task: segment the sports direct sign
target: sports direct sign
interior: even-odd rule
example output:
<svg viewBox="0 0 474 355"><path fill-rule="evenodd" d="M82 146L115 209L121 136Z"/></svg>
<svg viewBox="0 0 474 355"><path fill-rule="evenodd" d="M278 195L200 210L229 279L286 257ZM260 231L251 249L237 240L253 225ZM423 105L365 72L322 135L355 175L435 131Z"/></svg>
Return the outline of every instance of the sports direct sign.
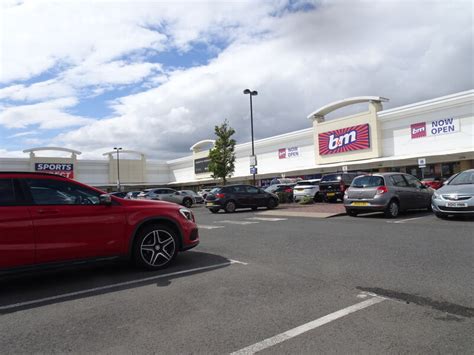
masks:
<svg viewBox="0 0 474 355"><path fill-rule="evenodd" d="M35 163L35 171L49 173L63 176L69 178L74 178L74 175L73 164L65 163Z"/></svg>
<svg viewBox="0 0 474 355"><path fill-rule="evenodd" d="M369 124L362 124L364 125L359 125L326 132L318 134L319 146L319 155L326 155L346 152L366 149L370 148Z"/></svg>
<svg viewBox="0 0 474 355"><path fill-rule="evenodd" d="M436 136L453 133L459 131L459 120L452 118L447 118L428 122L422 122L413 124L410 126L411 130L411 138L414 139L429 136Z"/></svg>

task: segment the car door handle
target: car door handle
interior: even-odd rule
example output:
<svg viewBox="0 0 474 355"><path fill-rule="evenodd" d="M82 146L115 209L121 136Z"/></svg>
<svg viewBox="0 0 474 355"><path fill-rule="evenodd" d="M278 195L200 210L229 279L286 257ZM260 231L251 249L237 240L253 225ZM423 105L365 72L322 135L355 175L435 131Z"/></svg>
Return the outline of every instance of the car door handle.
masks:
<svg viewBox="0 0 474 355"><path fill-rule="evenodd" d="M58 214L59 212L59 210L57 209L39 209L37 212L40 214Z"/></svg>

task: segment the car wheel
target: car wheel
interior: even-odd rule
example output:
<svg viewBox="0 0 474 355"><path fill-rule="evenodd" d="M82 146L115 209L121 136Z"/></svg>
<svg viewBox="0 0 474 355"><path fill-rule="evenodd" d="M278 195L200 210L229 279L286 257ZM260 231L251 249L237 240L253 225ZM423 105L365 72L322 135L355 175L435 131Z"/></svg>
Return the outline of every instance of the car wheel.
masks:
<svg viewBox="0 0 474 355"><path fill-rule="evenodd" d="M235 212L236 208L236 205L234 201L228 201L225 205L225 207L224 208L226 213L231 213Z"/></svg>
<svg viewBox="0 0 474 355"><path fill-rule="evenodd" d="M396 218L399 214L400 211L398 202L395 200L391 200L384 211L385 217L390 218Z"/></svg>
<svg viewBox="0 0 474 355"><path fill-rule="evenodd" d="M320 202L322 199L319 193L319 192L315 194L313 200L315 202Z"/></svg>
<svg viewBox="0 0 474 355"><path fill-rule="evenodd" d="M274 209L277 205L277 203L274 198L270 198L267 204L267 208L270 209Z"/></svg>
<svg viewBox="0 0 474 355"><path fill-rule="evenodd" d="M191 208L192 204L192 200L188 198L185 198L183 201L183 205L187 208Z"/></svg>
<svg viewBox="0 0 474 355"><path fill-rule="evenodd" d="M259 208L257 207L252 207L252 210L255 211Z"/></svg>
<svg viewBox="0 0 474 355"><path fill-rule="evenodd" d="M217 208L212 208L208 209L212 212L210 213L214 213L212 214L218 213L219 209Z"/></svg>
<svg viewBox="0 0 474 355"><path fill-rule="evenodd" d="M139 232L134 244L134 261L139 266L151 270L158 270L167 267L176 256L178 249L178 237L175 231L168 227L158 224L154 224L146 227Z"/></svg>
<svg viewBox="0 0 474 355"><path fill-rule="evenodd" d="M436 217L437 217L441 219L447 219L448 217L448 215L444 213L437 212L435 213Z"/></svg>
<svg viewBox="0 0 474 355"><path fill-rule="evenodd" d="M349 216L356 217L358 214L358 212L354 210L346 210L346 211Z"/></svg>

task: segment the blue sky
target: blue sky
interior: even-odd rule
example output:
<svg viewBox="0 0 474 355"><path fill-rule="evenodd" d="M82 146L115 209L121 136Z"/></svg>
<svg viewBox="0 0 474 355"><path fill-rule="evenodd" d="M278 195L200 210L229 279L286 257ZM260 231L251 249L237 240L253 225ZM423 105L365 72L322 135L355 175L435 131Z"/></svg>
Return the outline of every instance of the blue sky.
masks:
<svg viewBox="0 0 474 355"><path fill-rule="evenodd" d="M138 150L155 159L169 159L185 155L196 141L212 137L214 126L227 118L235 129L238 143L250 138L248 98L241 91L247 87L260 92L254 103L255 135L259 138L310 127L305 115L330 102L352 96L377 95L391 98L386 107L397 106L473 88L472 57L472 20L469 1L378 2L376 6L366 1L247 1L233 2L91 1L7 1L2 2L3 24L0 73L0 156L23 156L22 150L37 146L62 146L80 150L85 158L101 158L103 153L118 144L128 149Z"/></svg>

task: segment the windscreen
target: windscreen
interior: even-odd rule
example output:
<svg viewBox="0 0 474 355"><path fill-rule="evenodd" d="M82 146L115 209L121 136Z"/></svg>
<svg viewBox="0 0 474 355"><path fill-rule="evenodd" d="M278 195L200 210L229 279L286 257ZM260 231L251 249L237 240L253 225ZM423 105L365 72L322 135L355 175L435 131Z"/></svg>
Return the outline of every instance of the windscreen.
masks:
<svg viewBox="0 0 474 355"><path fill-rule="evenodd" d="M465 171L454 177L449 183L449 185L459 185L470 184L474 184L474 171Z"/></svg>

